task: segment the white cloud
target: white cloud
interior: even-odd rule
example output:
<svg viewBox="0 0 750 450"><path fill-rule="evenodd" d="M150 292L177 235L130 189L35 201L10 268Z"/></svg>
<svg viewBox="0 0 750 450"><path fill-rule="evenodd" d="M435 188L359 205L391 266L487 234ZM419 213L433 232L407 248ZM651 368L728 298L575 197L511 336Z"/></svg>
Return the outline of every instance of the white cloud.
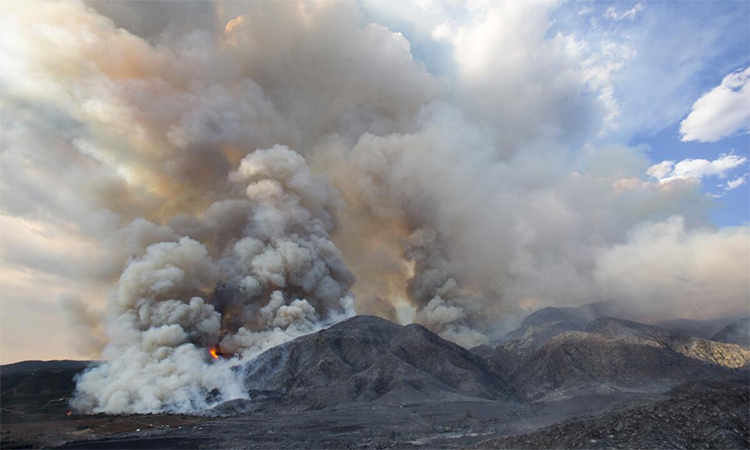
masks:
<svg viewBox="0 0 750 450"><path fill-rule="evenodd" d="M588 15L594 12L594 9L592 5L585 5L579 10L578 14L582 16Z"/></svg>
<svg viewBox="0 0 750 450"><path fill-rule="evenodd" d="M687 115L696 99L714 86L704 84L707 70L717 76L717 85L722 76L739 67L745 67L746 61L738 55L746 55L746 50L738 41L725 39L727 35L743 35L747 33L746 21L739 20L741 11L716 11L703 2L642 2L647 7L633 20L615 21L604 17L603 13L612 3L618 11L633 7L634 2L626 6L619 2L612 2L590 17L590 26L575 26L575 38L588 42L598 54L600 43L613 42L619 45L625 44L637 52L634 57L626 61L623 68L612 74L613 96L619 111L607 133L607 140L627 141L635 134L654 134L668 127L678 125ZM575 14L582 5L573 5ZM739 8L728 4L727 10ZM565 33L568 28L560 26ZM577 15L578 23L583 23ZM595 17L600 19L593 23Z"/></svg>
<svg viewBox="0 0 750 450"><path fill-rule="evenodd" d="M743 164L747 161L747 157L730 154L721 154L718 158L712 161L704 159L692 159L688 158L676 163L673 161L664 161L649 168L646 173L663 183L678 179L701 179L708 176L716 176L724 179L729 171Z"/></svg>
<svg viewBox="0 0 750 450"><path fill-rule="evenodd" d="M725 191L728 191L733 190L741 186L746 184L747 180L747 174L742 176L741 176L727 182L725 186Z"/></svg>
<svg viewBox="0 0 750 450"><path fill-rule="evenodd" d="M628 10L624 11L617 11L614 6L610 6L606 11L604 15L605 18L613 20L618 21L626 19L633 20L639 12L645 9L642 3L637 3L634 7Z"/></svg>
<svg viewBox="0 0 750 450"><path fill-rule="evenodd" d="M652 166L647 170L647 174L659 180L661 180L669 176L672 171L674 167L674 161L667 160L660 163Z"/></svg>
<svg viewBox="0 0 750 450"><path fill-rule="evenodd" d="M683 141L715 142L725 137L738 133L745 133L750 132L750 90L747 85L750 78L750 67L743 70L732 73L724 77L721 84L705 94L695 102L689 115L681 123L680 131Z"/></svg>
<svg viewBox="0 0 750 450"><path fill-rule="evenodd" d="M442 41L448 39L453 33L449 22L446 21L437 26L433 31L431 35L434 40L438 41Z"/></svg>

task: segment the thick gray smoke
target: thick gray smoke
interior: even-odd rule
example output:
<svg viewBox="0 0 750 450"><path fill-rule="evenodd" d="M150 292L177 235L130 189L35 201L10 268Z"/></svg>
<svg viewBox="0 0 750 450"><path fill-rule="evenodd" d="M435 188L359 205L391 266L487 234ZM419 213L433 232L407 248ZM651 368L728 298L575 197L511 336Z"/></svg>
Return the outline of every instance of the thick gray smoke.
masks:
<svg viewBox="0 0 750 450"><path fill-rule="evenodd" d="M421 324L466 347L490 341L492 331L527 310L548 305L571 306L607 299L647 315L703 317L747 310L750 234L747 227L715 229L707 219L713 201L701 192L699 176L650 177L657 165L642 148L602 144L598 138L614 128L618 112L611 79L634 52L625 45L592 56L574 35L547 36L556 2L469 2L463 14L448 16L437 1L435 15L412 24L445 53L446 68L427 67L413 57L410 41L375 21L355 2L195 2L177 7L161 2L14 2L0 20L6 37L0 48L2 103L2 231L19 237L2 241L4 273L33 273L13 286L26 297L58 295L71 324L83 331L73 339L79 354L107 360L79 378L74 407L94 412L201 411L218 402L246 396L238 366L266 349L359 313ZM4 315L24 304L5 301Z"/></svg>
<svg viewBox="0 0 750 450"><path fill-rule="evenodd" d="M173 240L148 245L144 255L130 260L108 302L106 328L108 343L102 354L107 362L84 373L79 379L73 407L85 411L116 413L199 410L217 402L245 396L241 374L231 369L239 360L252 357L273 346L354 314L350 290L354 277L343 264L340 253L330 239L329 232L334 226L331 211L337 200L336 192L329 183L312 175L301 156L281 145L267 150L258 150L244 158L229 178L246 197L215 202L197 216L181 216L174 219ZM215 348L225 357L215 361L208 351ZM203 238L204 244L182 234Z"/></svg>

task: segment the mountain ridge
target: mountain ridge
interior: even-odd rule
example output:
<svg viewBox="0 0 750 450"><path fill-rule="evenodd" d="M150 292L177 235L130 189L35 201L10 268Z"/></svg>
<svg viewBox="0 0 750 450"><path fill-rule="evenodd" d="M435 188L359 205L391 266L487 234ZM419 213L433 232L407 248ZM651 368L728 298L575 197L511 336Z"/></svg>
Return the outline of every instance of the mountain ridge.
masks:
<svg viewBox="0 0 750 450"><path fill-rule="evenodd" d="M364 401L401 402L473 398L492 400L512 397L502 376L494 371L483 358L455 344L445 340L423 327L415 324L401 326L375 316L357 316L321 331L299 338L268 350L244 366L245 384L252 398L274 404L293 405L297 408L321 409L347 403Z"/></svg>

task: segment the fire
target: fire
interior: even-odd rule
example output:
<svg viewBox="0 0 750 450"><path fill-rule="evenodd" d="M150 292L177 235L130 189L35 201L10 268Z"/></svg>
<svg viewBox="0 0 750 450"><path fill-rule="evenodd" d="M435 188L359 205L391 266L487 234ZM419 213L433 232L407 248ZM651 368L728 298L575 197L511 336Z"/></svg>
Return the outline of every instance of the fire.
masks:
<svg viewBox="0 0 750 450"><path fill-rule="evenodd" d="M66 416L70 416L72 415L72 411L67 411L66 414Z"/></svg>
<svg viewBox="0 0 750 450"><path fill-rule="evenodd" d="M218 359L219 357L218 350L215 346L208 351L213 359Z"/></svg>

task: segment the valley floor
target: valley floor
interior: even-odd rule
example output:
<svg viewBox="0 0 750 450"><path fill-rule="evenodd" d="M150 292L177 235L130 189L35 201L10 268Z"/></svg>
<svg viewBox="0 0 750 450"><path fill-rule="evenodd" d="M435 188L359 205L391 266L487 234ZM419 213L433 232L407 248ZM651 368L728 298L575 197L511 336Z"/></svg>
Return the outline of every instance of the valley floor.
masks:
<svg viewBox="0 0 750 450"><path fill-rule="evenodd" d="M257 413L212 419L179 427L159 425L95 440L81 440L62 446L71 449L189 448L234 449L340 448L344 449L421 448L750 448L749 420L750 392L747 380L689 382L663 396L632 394L595 395L548 403L525 404L502 402L450 402L400 406L367 404L320 411ZM144 417L150 423L163 423L160 416Z"/></svg>

